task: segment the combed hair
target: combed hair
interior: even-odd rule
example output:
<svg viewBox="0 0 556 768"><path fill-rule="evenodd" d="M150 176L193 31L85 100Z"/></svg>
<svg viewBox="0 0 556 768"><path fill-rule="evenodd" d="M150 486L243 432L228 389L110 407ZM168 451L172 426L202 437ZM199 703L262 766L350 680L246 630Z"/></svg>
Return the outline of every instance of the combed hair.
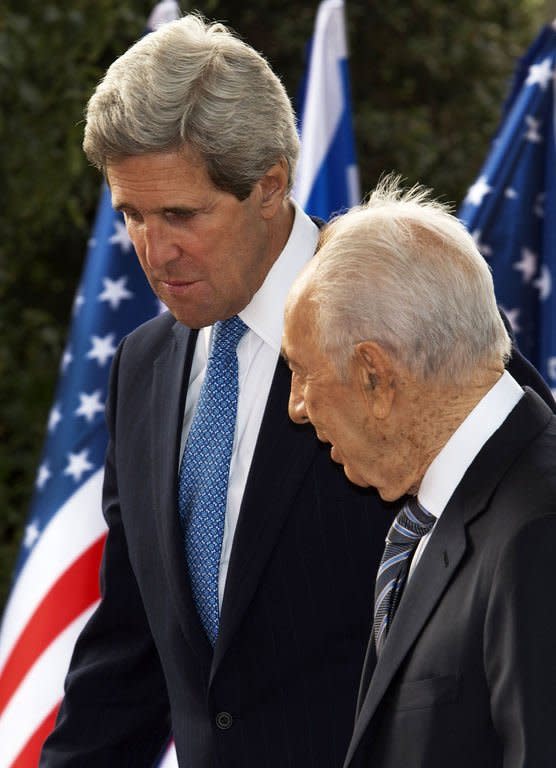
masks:
<svg viewBox="0 0 556 768"><path fill-rule="evenodd" d="M322 348L335 363L341 376L346 378L355 343L372 339L385 348L415 376L447 385L466 385L480 366L498 365L508 360L511 344L496 304L490 269L462 224L445 205L432 199L430 191L418 185L407 191L401 189L399 176L391 175L382 180L365 203L332 221L323 233L319 250L302 279L306 284L310 300L314 302Z"/></svg>
<svg viewBox="0 0 556 768"><path fill-rule="evenodd" d="M90 162L105 173L107 164L131 156L176 149L186 145L197 151L204 160L211 180L219 189L233 193L240 201L249 195L254 185L275 162L285 157L289 170L289 190L292 186L299 149L299 144L292 105L281 82L261 55L236 37L223 24L206 22L200 15L191 14L166 24L139 40L110 66L88 103L83 148Z"/></svg>

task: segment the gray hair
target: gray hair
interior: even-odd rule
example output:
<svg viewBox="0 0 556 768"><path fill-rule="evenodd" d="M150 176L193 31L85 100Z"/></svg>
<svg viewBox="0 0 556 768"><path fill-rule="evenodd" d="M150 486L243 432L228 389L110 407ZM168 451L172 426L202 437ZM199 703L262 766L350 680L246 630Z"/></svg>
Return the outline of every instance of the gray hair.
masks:
<svg viewBox="0 0 556 768"><path fill-rule="evenodd" d="M432 199L429 190L418 185L405 192L401 190L399 177L392 175L381 181L366 203L333 220L323 233L320 250L301 279L301 284L314 304L322 347L345 379L355 343L371 339L380 344L417 377L449 385L463 385L469 382L480 366L497 365L508 360L511 344L496 303L490 270L463 224L449 212L448 207Z"/></svg>
<svg viewBox="0 0 556 768"><path fill-rule="evenodd" d="M249 195L254 185L275 162L285 157L289 170L289 191L292 185L299 148L299 143L292 106L281 82L261 55L236 37L223 24L207 22L197 14L191 14L160 27L137 42L111 65L88 103L83 147L88 159L105 173L107 164L130 156L175 149L187 145L199 153L215 186L234 195L241 200Z"/></svg>

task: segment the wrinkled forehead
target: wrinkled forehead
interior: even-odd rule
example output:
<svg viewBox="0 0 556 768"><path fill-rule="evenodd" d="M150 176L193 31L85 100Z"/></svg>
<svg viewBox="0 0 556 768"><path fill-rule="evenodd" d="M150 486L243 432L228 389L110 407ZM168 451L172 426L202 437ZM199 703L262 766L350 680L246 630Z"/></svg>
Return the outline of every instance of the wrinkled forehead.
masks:
<svg viewBox="0 0 556 768"><path fill-rule="evenodd" d="M324 364L318 341L318 333L315 306L305 291L300 293L291 295L286 306L285 318L282 342L282 353L290 368L309 371L315 366L320 367Z"/></svg>

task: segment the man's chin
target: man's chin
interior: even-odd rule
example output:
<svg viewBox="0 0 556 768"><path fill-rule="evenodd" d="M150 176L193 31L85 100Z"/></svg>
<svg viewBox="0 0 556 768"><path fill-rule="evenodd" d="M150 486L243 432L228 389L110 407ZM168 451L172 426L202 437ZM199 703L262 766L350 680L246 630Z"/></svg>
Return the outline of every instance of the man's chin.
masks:
<svg viewBox="0 0 556 768"><path fill-rule="evenodd" d="M350 470L349 466L343 464L344 472L349 481L360 487L370 487L370 483L364 479L364 478Z"/></svg>

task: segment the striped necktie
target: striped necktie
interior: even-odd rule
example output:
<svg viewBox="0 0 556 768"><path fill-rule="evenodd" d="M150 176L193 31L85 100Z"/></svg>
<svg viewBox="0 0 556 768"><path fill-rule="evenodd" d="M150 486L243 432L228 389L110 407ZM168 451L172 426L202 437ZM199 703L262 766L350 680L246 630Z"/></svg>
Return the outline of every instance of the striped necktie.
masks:
<svg viewBox="0 0 556 768"><path fill-rule="evenodd" d="M436 518L419 505L416 497L411 497L406 503L396 517L387 535L384 553L377 574L375 588L375 604L373 626L373 634L378 657L382 650L406 581L412 556L421 538L431 531Z"/></svg>
<svg viewBox="0 0 556 768"><path fill-rule="evenodd" d="M212 342L206 372L180 466L178 489L178 508L184 536L186 556L193 598L202 624L212 645L217 641L219 619L218 585L220 560L225 520L229 474L236 420L238 396L238 370L237 345L248 328L237 315L227 320L216 322L213 327Z"/></svg>

